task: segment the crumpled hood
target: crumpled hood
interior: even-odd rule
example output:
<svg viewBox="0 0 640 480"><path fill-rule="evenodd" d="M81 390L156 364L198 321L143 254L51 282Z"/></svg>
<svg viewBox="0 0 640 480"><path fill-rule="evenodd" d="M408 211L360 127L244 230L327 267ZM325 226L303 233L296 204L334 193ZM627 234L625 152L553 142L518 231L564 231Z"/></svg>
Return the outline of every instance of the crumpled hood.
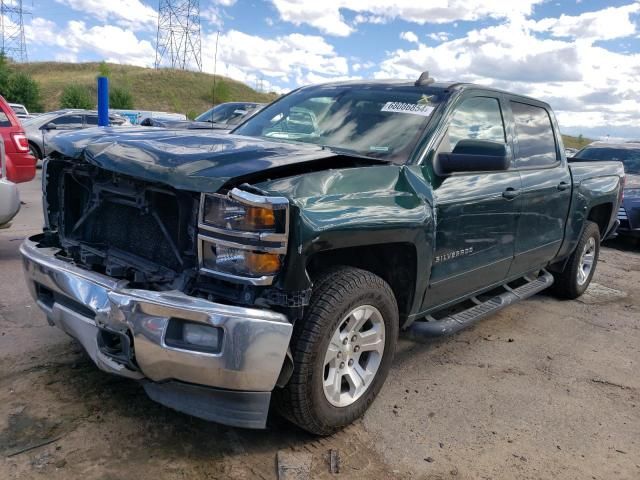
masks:
<svg viewBox="0 0 640 480"><path fill-rule="evenodd" d="M230 179L298 163L317 161L339 156L330 150L319 146L274 142L246 136L232 135L205 130L170 130L151 127L114 127L110 128L93 128L58 135L52 139L48 148L66 157L77 159L84 158L87 162L108 170L146 180L167 184L177 189L205 192L215 192Z"/></svg>

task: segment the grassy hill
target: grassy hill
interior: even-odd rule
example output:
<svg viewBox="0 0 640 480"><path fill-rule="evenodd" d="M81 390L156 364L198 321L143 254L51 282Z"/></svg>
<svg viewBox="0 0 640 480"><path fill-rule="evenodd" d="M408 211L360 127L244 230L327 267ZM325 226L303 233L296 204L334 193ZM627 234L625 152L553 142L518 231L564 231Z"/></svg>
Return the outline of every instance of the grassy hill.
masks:
<svg viewBox="0 0 640 480"><path fill-rule="evenodd" d="M593 142L594 140L582 137L578 137L566 135L562 135L564 146L567 148L573 148L580 149Z"/></svg>
<svg viewBox="0 0 640 480"><path fill-rule="evenodd" d="M108 64L110 71L110 85L128 88L133 95L135 109L169 111L183 113L193 116L210 108L212 103L213 75L204 73L165 69L158 70L132 66L113 64ZM60 107L60 97L64 86L73 83L89 86L95 93L99 63L36 62L28 64L13 64L15 70L28 72L40 84L45 111L53 110ZM243 83L218 75L216 81L222 80L224 87L216 89L217 95L216 103L223 101L251 101L268 102L276 98L275 94L259 93Z"/></svg>

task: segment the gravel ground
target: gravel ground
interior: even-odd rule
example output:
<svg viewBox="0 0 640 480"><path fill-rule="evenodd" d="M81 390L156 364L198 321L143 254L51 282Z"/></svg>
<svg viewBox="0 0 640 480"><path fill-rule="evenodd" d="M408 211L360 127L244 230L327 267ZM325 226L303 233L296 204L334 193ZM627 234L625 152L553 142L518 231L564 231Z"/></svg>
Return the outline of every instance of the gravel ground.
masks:
<svg viewBox="0 0 640 480"><path fill-rule="evenodd" d="M278 450L311 459L312 478L489 479L640 479L640 249L630 242L617 241L603 249L593 285L579 301L560 301L544 294L513 306L454 337L418 344L402 340L390 378L364 419L330 438L316 439L272 415L268 431L247 431L211 424L172 411L149 401L138 384L99 372L71 339L48 325L25 288L18 251L21 239L41 229L41 215L38 181L20 186L24 205L11 230L0 230L0 478L95 479L276 479L276 457ZM338 475L328 473L328 450L338 450L342 466Z"/></svg>

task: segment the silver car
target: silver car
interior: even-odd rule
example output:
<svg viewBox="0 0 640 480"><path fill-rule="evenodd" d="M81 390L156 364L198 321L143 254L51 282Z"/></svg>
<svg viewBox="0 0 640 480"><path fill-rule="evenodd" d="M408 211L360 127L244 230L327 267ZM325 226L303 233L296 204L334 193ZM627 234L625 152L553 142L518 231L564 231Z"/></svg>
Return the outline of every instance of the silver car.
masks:
<svg viewBox="0 0 640 480"><path fill-rule="evenodd" d="M98 114L96 111L84 110L58 110L60 111L49 112L23 121L22 123L28 140L30 152L36 159L41 160L48 154L47 146L49 141L55 136L60 133L75 130L98 126ZM130 124L126 118L116 114L109 114L111 126L121 126Z"/></svg>
<svg viewBox="0 0 640 480"><path fill-rule="evenodd" d="M21 120L27 119L33 117L28 111L24 105L15 103L9 103L9 105L12 109L18 118Z"/></svg>

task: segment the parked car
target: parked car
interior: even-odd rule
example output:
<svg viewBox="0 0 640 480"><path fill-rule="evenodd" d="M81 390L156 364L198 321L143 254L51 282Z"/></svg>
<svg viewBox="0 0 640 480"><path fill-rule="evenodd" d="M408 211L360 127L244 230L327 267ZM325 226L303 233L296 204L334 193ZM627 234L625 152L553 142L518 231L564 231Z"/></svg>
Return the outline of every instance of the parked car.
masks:
<svg viewBox="0 0 640 480"><path fill-rule="evenodd" d="M195 118L195 121L200 122L207 122L217 124L226 124L232 119L239 117L242 117L264 106L264 104L253 102L228 102L226 103L222 103L215 106Z"/></svg>
<svg viewBox="0 0 640 480"><path fill-rule="evenodd" d="M173 129L205 129L229 132L264 107L264 104L258 104L238 102L232 103L224 103L217 106L202 114L193 121L187 120L179 120L167 118L148 118L141 122L141 126L149 126Z"/></svg>
<svg viewBox="0 0 640 480"><path fill-rule="evenodd" d="M565 149L565 153L567 157L568 158L573 157L578 151L578 149L574 148L566 147Z"/></svg>
<svg viewBox="0 0 640 480"><path fill-rule="evenodd" d="M48 144L52 138L61 133L81 129L98 126L98 115L97 111L74 109L66 109L45 113L22 122L27 136L29 149L34 157L41 160L49 153ZM109 117L111 126L121 126L130 125L130 122L124 117L118 114L110 113Z"/></svg>
<svg viewBox="0 0 640 480"><path fill-rule="evenodd" d="M7 178L6 159L3 137L0 137L0 229L6 228L10 226L10 222L18 212L20 207L20 201L17 186Z"/></svg>
<svg viewBox="0 0 640 480"><path fill-rule="evenodd" d="M187 121L186 115L178 113L156 111L119 109L111 109L110 112L120 115L126 118L133 125L139 125L147 119Z"/></svg>
<svg viewBox="0 0 640 480"><path fill-rule="evenodd" d="M423 76L416 82L338 83L302 88L273 102L228 135L200 130L87 131L55 137L52 147L56 152L45 164L44 198L47 206L44 233L27 239L20 248L31 293L50 321L80 341L96 364L105 371L141 381L150 398L183 412L230 425L264 428L272 397L280 413L314 434L329 434L362 416L380 390L391 367L399 331L418 338L453 333L498 310L553 285L558 296L575 299L587 289L597 266L600 242L615 226L624 172L620 162L568 165L554 114L546 102L470 84L434 83Z"/></svg>
<svg viewBox="0 0 640 480"><path fill-rule="evenodd" d="M618 211L618 219L620 223L616 233L640 238L640 142L611 143L607 142L596 142L579 151L571 161L578 162L597 162L593 164L595 168L603 161L618 161L623 163L626 175L626 179L624 187L624 200Z"/></svg>
<svg viewBox="0 0 640 480"><path fill-rule="evenodd" d="M6 169L6 179L14 183L26 182L31 180L35 177L36 167L36 159L30 154L28 142L23 128L18 118L4 98L0 97L0 135L3 137L6 160L5 171Z"/></svg>
<svg viewBox="0 0 640 480"><path fill-rule="evenodd" d="M12 109L18 118L23 119L30 118L31 116L25 106L21 104L13 103L9 103L9 105Z"/></svg>

